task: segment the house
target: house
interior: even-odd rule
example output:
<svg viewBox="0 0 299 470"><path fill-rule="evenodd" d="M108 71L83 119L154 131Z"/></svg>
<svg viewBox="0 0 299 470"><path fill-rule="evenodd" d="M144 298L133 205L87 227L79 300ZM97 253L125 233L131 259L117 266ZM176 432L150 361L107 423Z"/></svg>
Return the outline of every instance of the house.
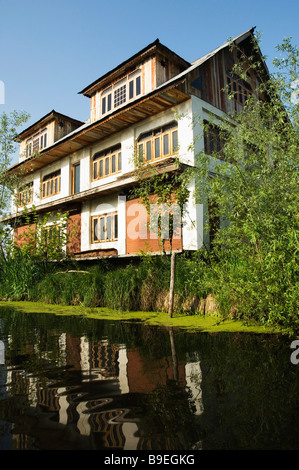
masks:
<svg viewBox="0 0 299 470"><path fill-rule="evenodd" d="M136 149L146 164L154 166L160 172L177 172L176 158L186 166L196 166L196 154L203 150L209 155L220 142L215 122L227 118L228 113L242 109L247 97L255 92L258 82L253 70L249 70L246 82L231 74L233 64L239 60L237 51L230 47L233 42L247 54L252 54L253 28L201 58L190 63L156 40L140 51L83 89L80 93L90 100L90 117L84 122L80 122L53 110L19 134L20 146L19 162L10 168L8 172L22 175L22 185L18 188L11 212L5 220L14 227L16 239L20 239L26 228L24 217L24 206L29 211L34 206L37 214L62 212L69 212L68 230L77 229L68 246L69 255L78 259L93 259L104 256L116 256L121 257L138 255L141 250L157 253L161 250L159 239L150 236L147 212L139 199L129 197L131 188L136 184L134 153ZM173 249L177 251L193 251L209 245L210 235L203 230L205 208L193 199L194 181L189 184L190 194L180 236L173 241ZM204 136L202 124L205 120L213 122L209 135ZM229 99L226 85L234 94L233 99Z"/></svg>

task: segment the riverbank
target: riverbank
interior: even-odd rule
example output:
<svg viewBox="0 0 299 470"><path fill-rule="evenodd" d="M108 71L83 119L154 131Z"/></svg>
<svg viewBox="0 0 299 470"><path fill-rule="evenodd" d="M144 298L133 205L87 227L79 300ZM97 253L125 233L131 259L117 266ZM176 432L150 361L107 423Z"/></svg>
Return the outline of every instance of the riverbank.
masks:
<svg viewBox="0 0 299 470"><path fill-rule="evenodd" d="M174 316L171 320L168 315L169 284L170 274L170 258L165 256L154 257L142 256L133 260L104 259L93 263L84 264L66 260L60 263L38 263L18 252L19 258L5 262L0 270L0 299L10 302L33 302L47 310L53 306L69 308L73 312L84 311L84 315L100 315L107 319L128 321L134 319L151 323L184 328L194 328L204 331L244 331L280 331L298 334L299 324L296 305L292 300L298 286L294 284L292 292L273 289L271 282L268 286L255 279L254 283L248 278L250 270L241 263L229 264L225 267L214 263L202 253L196 253L192 256L182 255L177 257L176 267L174 303Z"/></svg>
<svg viewBox="0 0 299 470"><path fill-rule="evenodd" d="M39 302L35 302L21 301L17 302L11 301L0 301L0 308L10 308L25 313L46 313L59 316L80 316L86 318L111 321L136 322L156 326L177 328L192 332L206 332L210 333L233 332L262 334L287 333L281 329L253 324L246 324L239 320L230 319L224 320L216 315L195 315L175 314L171 319L166 312L120 311L100 307L90 308L82 306L70 306L47 304Z"/></svg>

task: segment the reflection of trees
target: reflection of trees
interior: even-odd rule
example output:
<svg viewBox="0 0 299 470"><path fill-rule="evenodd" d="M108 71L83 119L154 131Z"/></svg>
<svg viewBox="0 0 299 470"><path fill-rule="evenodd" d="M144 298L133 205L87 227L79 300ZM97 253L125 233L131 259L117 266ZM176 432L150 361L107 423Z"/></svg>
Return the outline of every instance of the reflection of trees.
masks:
<svg viewBox="0 0 299 470"><path fill-rule="evenodd" d="M140 423L141 440L150 442L152 441L158 446L151 448L170 450L190 449L196 440L200 440L194 431L195 427L194 415L190 406L191 395L185 390L179 387L175 381L168 381L167 385L159 385L145 397L144 406L145 406L143 419Z"/></svg>

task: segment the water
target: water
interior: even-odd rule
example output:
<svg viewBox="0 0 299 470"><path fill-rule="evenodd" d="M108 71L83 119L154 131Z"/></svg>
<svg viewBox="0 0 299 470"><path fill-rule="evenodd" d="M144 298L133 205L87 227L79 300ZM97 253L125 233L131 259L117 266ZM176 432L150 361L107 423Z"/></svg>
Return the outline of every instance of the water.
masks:
<svg viewBox="0 0 299 470"><path fill-rule="evenodd" d="M146 326L136 323L99 321L75 317L58 317L47 314L26 314L2 308L0 312L0 450L66 450L91 449L111 451L134 450L179 450L298 449L299 399L299 368L290 361L290 340L274 335L192 333Z"/></svg>

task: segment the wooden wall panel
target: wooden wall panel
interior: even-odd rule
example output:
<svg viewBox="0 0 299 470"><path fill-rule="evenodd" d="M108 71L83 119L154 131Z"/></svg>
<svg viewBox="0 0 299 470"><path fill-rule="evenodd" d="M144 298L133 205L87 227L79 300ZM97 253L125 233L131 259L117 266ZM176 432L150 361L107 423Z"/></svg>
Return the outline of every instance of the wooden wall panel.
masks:
<svg viewBox="0 0 299 470"><path fill-rule="evenodd" d="M78 252L82 251L81 250L81 213L71 214L68 220L67 231L68 239L69 241L67 245L67 252L70 254Z"/></svg>

